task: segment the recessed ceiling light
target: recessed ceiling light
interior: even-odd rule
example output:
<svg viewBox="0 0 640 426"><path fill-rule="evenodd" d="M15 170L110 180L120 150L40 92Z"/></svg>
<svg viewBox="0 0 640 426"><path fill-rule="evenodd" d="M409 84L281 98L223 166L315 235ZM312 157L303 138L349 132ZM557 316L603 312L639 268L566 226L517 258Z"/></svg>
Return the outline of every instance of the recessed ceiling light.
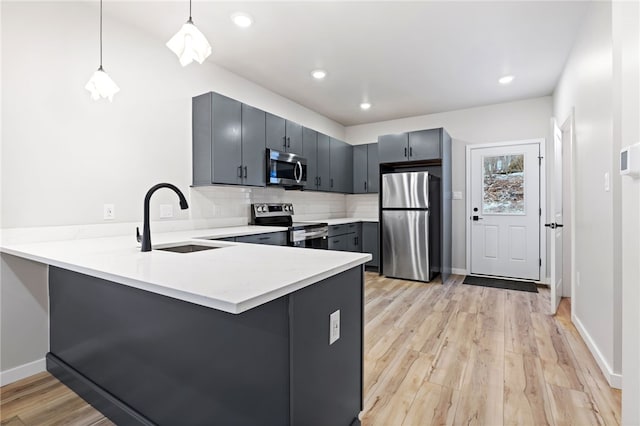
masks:
<svg viewBox="0 0 640 426"><path fill-rule="evenodd" d="M252 25L253 21L252 17L249 15L245 13L241 12L237 12L232 15L231 16L232 21L239 27L244 28L250 27Z"/></svg>
<svg viewBox="0 0 640 426"><path fill-rule="evenodd" d="M318 69L311 72L312 77L318 80L321 80L325 78L327 74L327 72L323 70Z"/></svg>
<svg viewBox="0 0 640 426"><path fill-rule="evenodd" d="M364 102L360 104L360 108L363 110L367 110L371 108L371 103L365 102Z"/></svg>
<svg viewBox="0 0 640 426"><path fill-rule="evenodd" d="M513 81L515 77L512 75L506 75L502 77L497 81L501 84L504 85L510 84Z"/></svg>

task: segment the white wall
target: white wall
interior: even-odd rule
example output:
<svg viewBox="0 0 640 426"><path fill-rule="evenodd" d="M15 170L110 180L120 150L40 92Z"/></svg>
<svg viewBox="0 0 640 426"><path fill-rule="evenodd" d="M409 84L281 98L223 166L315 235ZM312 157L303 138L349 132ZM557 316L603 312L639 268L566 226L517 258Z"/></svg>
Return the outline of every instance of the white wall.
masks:
<svg viewBox="0 0 640 426"><path fill-rule="evenodd" d="M141 223L143 196L153 184L163 181L174 183L186 193L191 208L180 212L175 194L162 190L154 196L152 207L152 228L156 231L202 226L242 225L249 221L249 203L256 201L293 201L299 218L337 217L346 215L345 195L289 192L277 189L225 187L189 188L191 181L191 96L210 91L219 92L340 139L344 138L343 126L214 65L212 61L181 68L174 54L161 43L132 27L104 17L104 67L121 89L112 102L91 100L84 86L98 65L98 7L96 2L4 2L0 3L2 66L0 80L2 84L0 182L2 198L0 214L3 239L54 237L72 238L130 233L133 239L135 227ZM46 268L3 255L0 275L2 324L0 347L2 380L31 372L47 352ZM161 202L174 204L175 220L158 222L158 206ZM103 203L115 203L116 220L110 222L103 221Z"/></svg>
<svg viewBox="0 0 640 426"><path fill-rule="evenodd" d="M465 158L465 146L471 144L541 138L547 138L549 131L549 120L552 115L552 97L543 97L533 99L415 117L356 126L347 127L345 135L348 142L358 144L376 142L380 135L432 128L443 127L449 132L453 139L452 158L453 190L463 192L463 200L453 200L453 248L452 268L459 270L466 270L466 238L465 201L466 197Z"/></svg>
<svg viewBox="0 0 640 426"><path fill-rule="evenodd" d="M640 292L639 288L640 278L640 181L622 177L621 181L622 273L622 364L623 381L622 404L622 425L640 425L640 346ZM614 94L614 115L613 119L614 137L617 146L623 147L640 141L640 67L640 6L638 2L616 2L612 5Z"/></svg>
<svg viewBox="0 0 640 426"><path fill-rule="evenodd" d="M620 291L620 281L616 271L616 252L619 248L620 232L614 228L614 218L620 214L620 180L614 165L614 154L612 96L613 91L611 2L593 2L554 93L554 114L560 122L564 121L574 106L575 110L575 223L575 249L576 283L572 303L574 321L611 383L619 382L621 370L621 305L616 293ZM605 172L611 177L611 189L606 192L604 186Z"/></svg>
<svg viewBox="0 0 640 426"><path fill-rule="evenodd" d="M143 195L153 184L163 181L174 183L186 193L191 182L191 96L213 90L341 139L345 138L343 126L214 65L211 61L182 68L174 55L165 45L134 28L104 17L104 67L121 89L112 102L91 100L84 86L98 64L97 3L73 2L2 2L2 150L2 228L103 223L103 203L115 203L116 222L141 221ZM175 203L174 210L179 211L176 197L168 191L154 195L154 203ZM192 211L188 210L177 217L188 220Z"/></svg>

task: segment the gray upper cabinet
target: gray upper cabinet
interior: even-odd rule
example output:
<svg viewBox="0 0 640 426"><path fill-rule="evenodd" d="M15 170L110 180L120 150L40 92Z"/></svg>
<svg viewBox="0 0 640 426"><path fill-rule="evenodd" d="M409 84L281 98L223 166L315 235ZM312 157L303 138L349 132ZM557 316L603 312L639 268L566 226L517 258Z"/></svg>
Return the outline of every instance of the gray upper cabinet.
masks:
<svg viewBox="0 0 640 426"><path fill-rule="evenodd" d="M380 177L378 151L378 143L367 144L368 152L368 160L367 169L368 173L367 182L367 193L379 193L379 185Z"/></svg>
<svg viewBox="0 0 640 426"><path fill-rule="evenodd" d="M353 148L353 194L368 193L368 170L367 166L368 162L368 150L367 145L355 145Z"/></svg>
<svg viewBox="0 0 640 426"><path fill-rule="evenodd" d="M303 150L302 133L302 126L296 123L266 112L266 147L283 152L289 152L301 155Z"/></svg>
<svg viewBox="0 0 640 426"><path fill-rule="evenodd" d="M242 145L243 185L260 186L264 186L266 182L265 158L266 154L265 143L265 112L259 109L243 104L242 107Z"/></svg>
<svg viewBox="0 0 640 426"><path fill-rule="evenodd" d="M378 149L378 144L373 144L357 145L353 147L353 193L377 193L379 184L379 172Z"/></svg>
<svg viewBox="0 0 640 426"><path fill-rule="evenodd" d="M438 128L399 134L395 134L380 136L378 140L379 163L392 163L412 161L440 160L442 157L442 140L443 128Z"/></svg>
<svg viewBox="0 0 640 426"><path fill-rule="evenodd" d="M441 158L441 129L430 129L414 132L410 132L408 136L409 148L409 161L413 161L439 159Z"/></svg>
<svg viewBox="0 0 640 426"><path fill-rule="evenodd" d="M212 92L192 98L193 151L193 185L204 185L213 183L230 184L243 184L242 156L242 141L241 128L242 112L241 103L237 101Z"/></svg>
<svg viewBox="0 0 640 426"><path fill-rule="evenodd" d="M331 169L330 192L351 193L353 186L353 175L352 171L353 163L353 147L346 143L330 137L330 171Z"/></svg>
<svg viewBox="0 0 640 426"><path fill-rule="evenodd" d="M329 136L319 133L317 134L317 167L318 183L317 188L321 191L331 191L331 145Z"/></svg>
<svg viewBox="0 0 640 426"><path fill-rule="evenodd" d="M393 134L381 136L378 139L378 151L380 163L385 163L402 162L408 160L408 134L404 133L399 134Z"/></svg>
<svg viewBox="0 0 640 426"><path fill-rule="evenodd" d="M302 141L302 155L307 161L307 183L304 189L311 190L317 190L318 182L318 164L317 145L318 133L311 129L303 128Z"/></svg>

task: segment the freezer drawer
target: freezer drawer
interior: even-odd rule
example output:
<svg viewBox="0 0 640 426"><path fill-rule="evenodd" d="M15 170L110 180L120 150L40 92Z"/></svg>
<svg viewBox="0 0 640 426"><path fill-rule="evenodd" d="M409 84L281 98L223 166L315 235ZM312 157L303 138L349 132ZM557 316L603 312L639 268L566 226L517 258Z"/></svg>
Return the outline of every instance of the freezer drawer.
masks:
<svg viewBox="0 0 640 426"><path fill-rule="evenodd" d="M383 174L382 179L382 208L429 208L429 181L430 177L428 172L408 172L406 173L391 173Z"/></svg>
<svg viewBox="0 0 640 426"><path fill-rule="evenodd" d="M390 211L382 211L383 265L383 274L389 277L428 282L432 277L429 261L429 212L425 210L394 210Z"/></svg>

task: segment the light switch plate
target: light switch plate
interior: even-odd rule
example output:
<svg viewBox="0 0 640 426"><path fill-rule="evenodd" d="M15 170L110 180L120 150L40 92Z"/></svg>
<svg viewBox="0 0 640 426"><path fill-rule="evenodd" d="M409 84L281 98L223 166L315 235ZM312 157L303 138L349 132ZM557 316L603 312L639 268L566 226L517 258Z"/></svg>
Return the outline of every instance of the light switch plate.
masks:
<svg viewBox="0 0 640 426"><path fill-rule="evenodd" d="M340 338L340 309L330 314L330 323L329 346Z"/></svg>
<svg viewBox="0 0 640 426"><path fill-rule="evenodd" d="M173 205L169 204L161 204L160 207L160 218L169 218L173 217Z"/></svg>
<svg viewBox="0 0 640 426"><path fill-rule="evenodd" d="M462 192L460 191L454 191L453 194L452 199L455 200L462 200Z"/></svg>

